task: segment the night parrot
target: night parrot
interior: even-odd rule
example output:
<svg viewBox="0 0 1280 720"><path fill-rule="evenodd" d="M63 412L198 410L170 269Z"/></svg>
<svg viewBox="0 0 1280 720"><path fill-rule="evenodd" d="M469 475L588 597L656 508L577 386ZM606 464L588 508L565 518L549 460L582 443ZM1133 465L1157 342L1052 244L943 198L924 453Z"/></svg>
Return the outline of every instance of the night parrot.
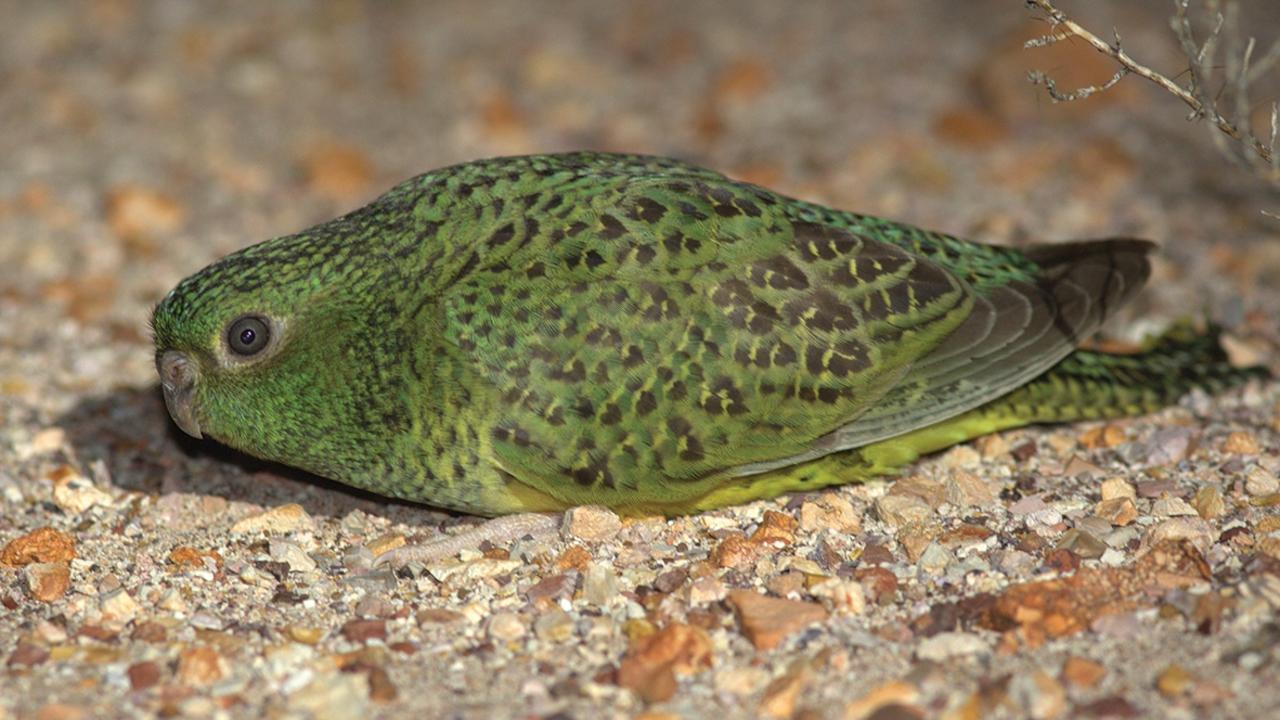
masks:
<svg viewBox="0 0 1280 720"><path fill-rule="evenodd" d="M928 453L979 435L1031 423L1102 418L1152 411L1194 387L1219 389L1262 371L1232 368L1213 335L1178 328L1136 354L1116 355L1076 348L1143 285L1153 244L1138 239L1108 239L1014 247L981 244L899 223L804 202L676 160L633 155L573 153L492 159L444 168L406 181L366 206L317 227L242 249L181 281L153 311L156 360L169 414L188 433L376 493L485 516L598 504L625 514L679 514L880 476Z"/></svg>

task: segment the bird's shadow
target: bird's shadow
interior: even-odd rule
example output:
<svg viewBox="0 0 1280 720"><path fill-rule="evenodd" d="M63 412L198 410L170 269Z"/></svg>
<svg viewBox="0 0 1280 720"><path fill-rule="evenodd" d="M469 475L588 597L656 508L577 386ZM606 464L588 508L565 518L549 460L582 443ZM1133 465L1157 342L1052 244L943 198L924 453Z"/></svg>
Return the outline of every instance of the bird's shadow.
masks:
<svg viewBox="0 0 1280 720"><path fill-rule="evenodd" d="M257 459L210 440L197 440L182 433L169 419L158 386L124 388L83 399L57 419L55 424L63 430L78 462L87 468L101 460L113 484L124 489L151 495L178 493L219 496L229 500L268 507L292 502L300 504L310 515L340 517L357 510L413 525L437 525L452 516L447 511L372 494L287 466Z"/></svg>

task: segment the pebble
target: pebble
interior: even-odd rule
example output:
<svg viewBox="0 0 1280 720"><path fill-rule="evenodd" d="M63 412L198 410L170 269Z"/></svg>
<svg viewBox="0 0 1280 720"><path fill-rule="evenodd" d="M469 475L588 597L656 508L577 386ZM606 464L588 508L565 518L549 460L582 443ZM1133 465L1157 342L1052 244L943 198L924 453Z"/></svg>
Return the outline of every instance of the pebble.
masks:
<svg viewBox="0 0 1280 720"><path fill-rule="evenodd" d="M156 662L145 661L132 664L127 668L126 673L129 680L131 689L138 691L145 690L158 684L162 678L162 669Z"/></svg>
<svg viewBox="0 0 1280 720"><path fill-rule="evenodd" d="M1207 551L1215 537L1214 529L1200 517L1178 517L1166 520L1150 527L1142 538L1144 546L1151 547L1170 540L1190 540L1202 553Z"/></svg>
<svg viewBox="0 0 1280 720"><path fill-rule="evenodd" d="M0 552L0 565L15 567L23 566L34 562L47 563L69 562L76 557L75 542L69 535L50 527L43 527L10 541Z"/></svg>
<svg viewBox="0 0 1280 720"><path fill-rule="evenodd" d="M743 696L753 694L769 683L769 673L762 668L749 666L731 667L718 671L713 678L713 686L717 692L732 695Z"/></svg>
<svg viewBox="0 0 1280 720"><path fill-rule="evenodd" d="M67 563L32 563L24 567L24 575L29 594L35 600L48 603L56 600L64 596L70 585L70 571Z"/></svg>
<svg viewBox="0 0 1280 720"><path fill-rule="evenodd" d="M1061 673L1062 679L1069 684L1080 689L1088 689L1094 687L1106 674L1106 669L1102 664L1092 660L1073 655L1067 657L1063 665Z"/></svg>
<svg viewBox="0 0 1280 720"><path fill-rule="evenodd" d="M956 471L947 478L945 485L947 502L960 507L986 507L996 500L996 495L989 484L974 474L966 471Z"/></svg>
<svg viewBox="0 0 1280 720"><path fill-rule="evenodd" d="M809 625L825 620L828 614L824 607L816 603L794 600L771 598L750 590L734 590L729 593L728 600L737 613L744 634L757 650L769 650L777 646L789 635Z"/></svg>
<svg viewBox="0 0 1280 720"><path fill-rule="evenodd" d="M537 637L542 640L556 643L563 642L573 637L575 627L573 618L569 614L559 607L554 607L538 617L534 623L534 631Z"/></svg>
<svg viewBox="0 0 1280 720"><path fill-rule="evenodd" d="M1015 515L1027 515L1045 510L1047 506L1040 494L1023 497L1008 508L1009 513Z"/></svg>
<svg viewBox="0 0 1280 720"><path fill-rule="evenodd" d="M1009 694L1021 707L1027 716L1039 720L1048 720L1062 716L1067 706L1066 689L1054 678L1042 670L1036 670L1029 673L1016 674L1009 685Z"/></svg>
<svg viewBox="0 0 1280 720"><path fill-rule="evenodd" d="M751 542L778 547L790 546L795 541L795 530L798 524L796 520L789 515L772 510L767 510L764 514L762 521L749 538Z"/></svg>
<svg viewBox="0 0 1280 720"><path fill-rule="evenodd" d="M1146 467L1174 465L1187 457L1193 445L1197 431L1187 427L1174 427L1160 429L1154 433L1145 442L1138 445L1140 449L1139 457L1142 463Z"/></svg>
<svg viewBox="0 0 1280 720"><path fill-rule="evenodd" d="M139 605L128 592L121 588L103 594L99 599L99 609L106 618L122 622L126 622L134 618L141 609Z"/></svg>
<svg viewBox="0 0 1280 720"><path fill-rule="evenodd" d="M872 717L881 718L893 707L909 707L918 701L921 691L913 684L900 680L893 680L878 686L846 704L842 714L843 720L865 720Z"/></svg>
<svg viewBox="0 0 1280 720"><path fill-rule="evenodd" d="M1076 521L1075 525L1076 529L1086 532L1096 537L1100 537L1110 532L1113 524L1108 519L1100 517L1096 515L1089 515Z"/></svg>
<svg viewBox="0 0 1280 720"><path fill-rule="evenodd" d="M74 515L80 514L95 506L109 506L114 502L111 495L96 487L90 479L76 472L68 466L63 466L49 475L53 482L52 498L55 505L67 513Z"/></svg>
<svg viewBox="0 0 1280 720"><path fill-rule="evenodd" d="M937 543L932 541L919 557L918 566L921 571L933 575L941 575L950 563L954 561L954 557L951 552Z"/></svg>
<svg viewBox="0 0 1280 720"><path fill-rule="evenodd" d="M1245 491L1252 496L1261 496L1270 495L1280 492L1280 479L1260 466L1254 465L1248 469L1245 475Z"/></svg>
<svg viewBox="0 0 1280 720"><path fill-rule="evenodd" d="M1063 533L1056 546L1057 548L1070 550L1081 558L1086 559L1096 559L1101 557L1109 548L1104 542L1089 532L1077 529L1073 529Z"/></svg>
<svg viewBox="0 0 1280 720"><path fill-rule="evenodd" d="M211 685L221 679L225 674L225 662L215 649L202 646L185 648L179 652L176 677L181 684L198 687Z"/></svg>
<svg viewBox="0 0 1280 720"><path fill-rule="evenodd" d="M1177 664L1172 664L1165 667L1157 676L1155 684L1159 692L1167 698L1176 698L1186 693L1195 679L1190 672L1182 666Z"/></svg>
<svg viewBox="0 0 1280 720"><path fill-rule="evenodd" d="M280 534L314 529L314 522L310 515L299 504L291 503L272 508L260 513L243 518L232 525L229 531L239 534L255 533Z"/></svg>
<svg viewBox="0 0 1280 720"><path fill-rule="evenodd" d="M272 560L287 563L291 572L311 573L317 570L317 564L300 546L292 542L276 539L272 539L269 543L269 555Z"/></svg>
<svg viewBox="0 0 1280 720"><path fill-rule="evenodd" d="M1138 515L1137 507L1132 497L1122 496L1103 500L1094 507L1094 514L1115 526L1124 526L1134 521Z"/></svg>
<svg viewBox="0 0 1280 720"><path fill-rule="evenodd" d="M696 606L720 601L727 597L728 590L724 583L715 577L702 577L689 584L688 601L691 606Z"/></svg>
<svg viewBox="0 0 1280 720"><path fill-rule="evenodd" d="M310 682L290 695L288 699L289 708L299 711L308 712L314 720L358 720L369 716L369 681L364 673L326 673L314 676Z"/></svg>
<svg viewBox="0 0 1280 720"><path fill-rule="evenodd" d="M875 505L876 513L879 519L892 527L898 527L911 523L920 523L932 517L933 511L925 501L914 495L886 495L876 500Z"/></svg>
<svg viewBox="0 0 1280 720"><path fill-rule="evenodd" d="M1191 503L1201 517L1207 520L1219 517L1225 512L1226 506L1220 489L1214 485L1207 485L1199 489Z"/></svg>
<svg viewBox="0 0 1280 720"><path fill-rule="evenodd" d="M815 532L829 528L849 535L860 533L862 529L862 516L855 509L853 504L835 492L823 493L817 500L807 500L801 506L799 512L799 528L807 532Z"/></svg>
<svg viewBox="0 0 1280 720"><path fill-rule="evenodd" d="M1182 499L1177 497L1162 497L1154 502L1152 506L1151 514L1158 517L1189 516L1197 516L1198 514L1195 508Z"/></svg>
<svg viewBox="0 0 1280 720"><path fill-rule="evenodd" d="M1137 499L1136 490L1133 485L1123 478L1117 477L1113 477L1107 479L1102 482L1100 487L1101 499L1104 501L1120 498L1124 498Z"/></svg>
<svg viewBox="0 0 1280 720"><path fill-rule="evenodd" d="M373 639L385 641L387 637L386 621L378 618L352 619L342 626L341 633L346 639L354 643L365 643Z"/></svg>
<svg viewBox="0 0 1280 720"><path fill-rule="evenodd" d="M1222 446L1222 450L1226 453L1246 455L1258 455L1260 448L1258 441L1252 434L1242 431L1233 431L1224 440Z"/></svg>
<svg viewBox="0 0 1280 720"><path fill-rule="evenodd" d="M812 587L809 592L815 597L826 600L831 611L838 615L858 615L865 611L867 600L861 581L841 578L830 578Z"/></svg>
<svg viewBox="0 0 1280 720"><path fill-rule="evenodd" d="M495 640L506 642L513 641L523 637L527 632L527 626L518 614L509 612L501 612L493 615L486 626L489 637Z"/></svg>
<svg viewBox="0 0 1280 720"><path fill-rule="evenodd" d="M809 673L802 665L790 670L767 685L762 695L757 711L761 717L773 718L777 720L788 720L795 715L797 700L809 681Z"/></svg>
<svg viewBox="0 0 1280 720"><path fill-rule="evenodd" d="M916 650L916 655L919 660L940 662L957 657L970 655L989 654L991 649L988 644L975 634L962 632L943 632L928 638L920 642Z"/></svg>
<svg viewBox="0 0 1280 720"><path fill-rule="evenodd" d="M582 599L587 603L596 607L607 607L618 595L618 574L614 573L613 566L599 562L591 562L582 576Z"/></svg>
<svg viewBox="0 0 1280 720"><path fill-rule="evenodd" d="M600 506L587 505L575 507L566 512L562 532L569 537L589 542L604 542L616 537L622 526L619 516L611 510Z"/></svg>

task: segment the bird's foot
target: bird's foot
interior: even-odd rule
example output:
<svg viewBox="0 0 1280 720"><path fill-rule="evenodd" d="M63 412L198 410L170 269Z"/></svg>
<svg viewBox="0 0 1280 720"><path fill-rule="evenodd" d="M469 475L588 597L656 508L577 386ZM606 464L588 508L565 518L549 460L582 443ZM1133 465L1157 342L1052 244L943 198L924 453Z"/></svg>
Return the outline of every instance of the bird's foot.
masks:
<svg viewBox="0 0 1280 720"><path fill-rule="evenodd" d="M374 561L375 567L401 568L410 564L425 564L445 558L455 556L465 549L478 550L485 541L495 545L506 544L526 536L540 538L557 532L561 525L561 514L524 513L495 518L462 532L428 541L420 544L404 546L381 554Z"/></svg>

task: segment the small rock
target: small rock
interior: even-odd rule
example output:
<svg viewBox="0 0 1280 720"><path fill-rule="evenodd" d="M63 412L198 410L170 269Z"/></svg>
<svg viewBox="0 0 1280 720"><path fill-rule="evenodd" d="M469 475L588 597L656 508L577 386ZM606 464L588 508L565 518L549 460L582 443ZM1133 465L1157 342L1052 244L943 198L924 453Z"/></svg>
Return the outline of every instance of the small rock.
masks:
<svg viewBox="0 0 1280 720"><path fill-rule="evenodd" d="M1086 559L1093 559L1100 558L1108 548L1106 544L1095 536L1082 530L1072 529L1064 533L1057 543L1057 548L1069 550L1081 558Z"/></svg>
<svg viewBox="0 0 1280 720"><path fill-rule="evenodd" d="M317 568L317 564L300 546L295 543L277 539L272 539L269 543L269 554L272 560L285 563L289 566L290 572L313 573Z"/></svg>
<svg viewBox="0 0 1280 720"><path fill-rule="evenodd" d="M382 619L365 618L367 619L353 619L344 624L340 633L348 640L354 643L365 643L372 639L385 641L387 637L386 621Z"/></svg>
<svg viewBox="0 0 1280 720"><path fill-rule="evenodd" d="M122 588L101 595L99 602L99 609L106 618L124 622L131 620L137 615L141 608L131 595Z"/></svg>
<svg viewBox="0 0 1280 720"><path fill-rule="evenodd" d="M981 461L981 457L977 451L972 447L966 444L955 446L943 454L940 460L943 467L950 469L965 468L971 468L977 466Z"/></svg>
<svg viewBox="0 0 1280 720"><path fill-rule="evenodd" d="M582 598L589 604L599 608L603 608L609 605L618 595L618 580L613 567L605 563L593 562L587 568L583 576Z"/></svg>
<svg viewBox="0 0 1280 720"><path fill-rule="evenodd" d="M827 612L820 604L793 600L770 598L750 590L734 590L729 593L728 600L737 613L744 633L758 651L773 649L789 635L809 625L826 620Z"/></svg>
<svg viewBox="0 0 1280 720"><path fill-rule="evenodd" d="M940 535L942 529L934 522L913 522L900 527L895 537L905 552L909 561L913 563L917 563L925 551Z"/></svg>
<svg viewBox="0 0 1280 720"><path fill-rule="evenodd" d="M487 628L490 638L498 641L507 642L516 640L524 636L527 632L527 626L518 614L509 612L501 612L493 615L489 620Z"/></svg>
<svg viewBox="0 0 1280 720"><path fill-rule="evenodd" d="M1086 532L1096 537L1101 537L1111 532L1113 524L1109 520L1096 515L1089 515L1076 521L1075 525L1076 529Z"/></svg>
<svg viewBox="0 0 1280 720"><path fill-rule="evenodd" d="M923 522L932 517L933 511L925 501L914 495L886 495L876 500L875 506L876 512L879 519L894 528L911 523Z"/></svg>
<svg viewBox="0 0 1280 720"><path fill-rule="evenodd" d="M1066 692L1064 687L1050 675L1040 670L1034 672L1015 675L1009 686L1009 694L1023 709L1029 717L1039 720L1046 720L1062 716L1066 708Z"/></svg>
<svg viewBox="0 0 1280 720"><path fill-rule="evenodd" d="M446 624L462 621L467 617L459 612L452 610L440 608L424 608L414 616L419 625Z"/></svg>
<svg viewBox="0 0 1280 720"><path fill-rule="evenodd" d="M1207 551L1214 539L1214 532L1211 526L1200 517L1179 517L1163 521L1153 526L1144 534L1142 542L1144 546L1153 547L1169 540L1190 540L1202 553Z"/></svg>
<svg viewBox="0 0 1280 720"><path fill-rule="evenodd" d="M286 635L293 641L305 645L315 645L321 641L324 636L324 631L320 628L311 626L291 625L286 628Z"/></svg>
<svg viewBox="0 0 1280 720"><path fill-rule="evenodd" d="M1021 498L1009 507L1009 513L1016 515L1028 515L1042 511L1048 508L1040 494L1036 495L1031 495Z"/></svg>
<svg viewBox="0 0 1280 720"><path fill-rule="evenodd" d="M289 707L297 711L309 712L315 720L347 720L369 717L370 690L368 677L363 673L327 673L315 676L310 683L290 695L288 699Z"/></svg>
<svg viewBox="0 0 1280 720"><path fill-rule="evenodd" d="M1257 455L1260 450L1258 442L1252 434L1242 431L1235 431L1230 433L1224 441L1222 447L1222 451L1226 453L1246 455Z"/></svg>
<svg viewBox="0 0 1280 720"><path fill-rule="evenodd" d="M146 690L158 684L162 677L162 670L156 662L146 661L132 664L127 668L126 673L132 689L136 691Z"/></svg>
<svg viewBox="0 0 1280 720"><path fill-rule="evenodd" d="M1208 520L1219 517L1225 512L1226 506L1220 489L1212 484L1200 488L1191 503L1201 518Z"/></svg>
<svg viewBox="0 0 1280 720"><path fill-rule="evenodd" d="M842 716L845 720L866 720L873 717L881 717L881 711L896 707L912 706L920 698L920 691L916 686L901 680L894 680L878 686L845 706Z"/></svg>
<svg viewBox="0 0 1280 720"><path fill-rule="evenodd" d="M49 659L50 654L47 649L37 644L23 640L19 640L16 647L7 660L6 665L10 667L32 667L43 663Z"/></svg>
<svg viewBox="0 0 1280 720"><path fill-rule="evenodd" d="M534 623L534 632L539 639L551 642L563 642L574 636L574 622L572 617L562 609L558 607L553 607L538 617Z"/></svg>
<svg viewBox="0 0 1280 720"><path fill-rule="evenodd" d="M1280 492L1280 479L1260 466L1255 465L1249 468L1245 475L1245 491L1252 496L1263 496L1270 495Z"/></svg>
<svg viewBox="0 0 1280 720"><path fill-rule="evenodd" d="M1197 510L1181 498L1175 497L1162 497L1154 502L1152 506L1152 515L1159 517L1186 516L1194 516L1198 515Z"/></svg>
<svg viewBox="0 0 1280 720"><path fill-rule="evenodd" d="M230 528L230 532L244 534L261 532L269 534L281 534L314 529L314 521L301 505L295 503L291 503L272 508L263 512L242 519L233 524Z"/></svg>
<svg viewBox="0 0 1280 720"><path fill-rule="evenodd" d="M760 716L765 717L786 720L791 718L795 715L797 699L809 681L809 673L801 667L788 672L769 683L763 693L758 708Z"/></svg>
<svg viewBox="0 0 1280 720"><path fill-rule="evenodd" d="M50 527L43 527L9 542L0 553L0 564L12 567L23 566L34 562L47 563L65 563L76 557L75 542L69 535Z"/></svg>
<svg viewBox="0 0 1280 720"><path fill-rule="evenodd" d="M676 676L694 674L710 667L712 658L712 645L707 633L703 629L680 623L671 623L660 630L646 634L634 640L630 650L620 663L617 676L618 684L635 692L646 702L660 702L673 696L677 687Z"/></svg>
<svg viewBox="0 0 1280 720"><path fill-rule="evenodd" d="M1146 467L1174 465L1187 457L1192 449L1196 431L1187 427L1174 427L1157 430L1142 446L1142 459Z"/></svg>
<svg viewBox="0 0 1280 720"><path fill-rule="evenodd" d="M771 510L766 510L759 526L751 536L750 540L756 543L777 546L788 546L794 542L797 521L789 515Z"/></svg>
<svg viewBox="0 0 1280 720"><path fill-rule="evenodd" d="M980 654L984 655L990 653L990 647L976 634L961 632L943 632L921 641L917 647L916 655L919 660L941 662L956 657Z"/></svg>
<svg viewBox="0 0 1280 720"><path fill-rule="evenodd" d="M1124 498L1136 499L1137 495L1134 486L1125 479L1120 477L1114 477L1106 479L1100 485L1101 499L1104 501L1125 497Z"/></svg>
<svg viewBox="0 0 1280 720"><path fill-rule="evenodd" d="M929 544L920 556L918 566L921 571L933 575L940 575L945 572L946 568L954 559L949 550L934 542Z"/></svg>
<svg viewBox="0 0 1280 720"><path fill-rule="evenodd" d="M717 577L702 577L689 584L689 596L688 601L691 606L696 606L708 603L717 602L728 596L728 588Z"/></svg>
<svg viewBox="0 0 1280 720"><path fill-rule="evenodd" d="M712 552L710 558L711 562L717 567L724 568L744 568L754 563L760 554L762 549L758 543L753 542L741 533L733 533L723 538Z"/></svg>
<svg viewBox="0 0 1280 720"><path fill-rule="evenodd" d="M23 459L34 456L48 454L67 446L66 432L61 427L49 427L36 432L31 438L28 445L21 452Z"/></svg>
<svg viewBox="0 0 1280 720"><path fill-rule="evenodd" d="M768 684L769 673L762 668L747 666L726 668L717 672L713 680L713 686L716 692L729 695L744 696L752 694Z"/></svg>
<svg viewBox="0 0 1280 720"><path fill-rule="evenodd" d="M1172 699L1185 694L1193 683L1194 679L1190 672L1180 665L1172 664L1162 670L1156 680L1156 688L1166 697Z"/></svg>
<svg viewBox="0 0 1280 720"><path fill-rule="evenodd" d="M367 549L376 557L390 551L404 546L408 543L404 535L397 533L391 532L382 535L366 543Z"/></svg>
<svg viewBox="0 0 1280 720"><path fill-rule="evenodd" d="M831 611L838 615L854 615L861 614L866 609L866 599L862 583L858 580L850 580L842 578L830 578L812 587L810 593L815 597L826 600L829 604Z"/></svg>
<svg viewBox="0 0 1280 720"><path fill-rule="evenodd" d="M225 674L225 663L221 656L212 647L187 647L179 652L177 671L177 679L181 684L198 687L210 685L221 679Z"/></svg>
<svg viewBox="0 0 1280 720"><path fill-rule="evenodd" d="M1094 513L1099 517L1104 519L1112 525L1119 526L1124 526L1134 521L1138 515L1136 503L1131 497L1123 496L1103 500L1095 506Z"/></svg>
<svg viewBox="0 0 1280 720"><path fill-rule="evenodd" d="M52 495L54 504L65 512L74 515L82 513L96 505L109 506L114 502L112 496L96 487L90 479L78 473L68 466L64 466L50 473L50 479L54 482Z"/></svg>
<svg viewBox="0 0 1280 720"><path fill-rule="evenodd" d="M67 563L31 563L24 568L24 575L29 593L33 599L42 602L52 602L64 596L70 585L70 572Z"/></svg>
<svg viewBox="0 0 1280 720"><path fill-rule="evenodd" d="M547 577L524 589L522 593L530 602L553 601L566 596L574 590L574 581L568 574L558 574Z"/></svg>
<svg viewBox="0 0 1280 720"><path fill-rule="evenodd" d="M888 490L889 495L915 496L925 502L931 509L935 509L947 501L947 492L944 484L940 481L917 475L909 475L899 479L892 484Z"/></svg>
<svg viewBox="0 0 1280 720"><path fill-rule="evenodd" d="M1096 685L1106 674L1106 669L1101 663L1073 655L1067 657L1063 665L1061 675L1065 682L1079 689L1089 689Z"/></svg>
<svg viewBox="0 0 1280 720"><path fill-rule="evenodd" d="M601 542L613 539L621 529L621 521L618 515L611 510L600 506L589 505L571 508L565 515L563 531L567 536L589 542Z"/></svg>
<svg viewBox="0 0 1280 720"><path fill-rule="evenodd" d="M852 504L835 492L828 492L821 495L816 501L812 500L806 501L801 505L799 513L799 527L806 532L814 532L827 528L846 534L856 534L862 532L862 516L856 512Z"/></svg>
<svg viewBox="0 0 1280 720"><path fill-rule="evenodd" d="M964 471L956 471L949 476L945 483L946 497L948 502L958 507L986 507L995 501L996 496L989 485L975 474Z"/></svg>

